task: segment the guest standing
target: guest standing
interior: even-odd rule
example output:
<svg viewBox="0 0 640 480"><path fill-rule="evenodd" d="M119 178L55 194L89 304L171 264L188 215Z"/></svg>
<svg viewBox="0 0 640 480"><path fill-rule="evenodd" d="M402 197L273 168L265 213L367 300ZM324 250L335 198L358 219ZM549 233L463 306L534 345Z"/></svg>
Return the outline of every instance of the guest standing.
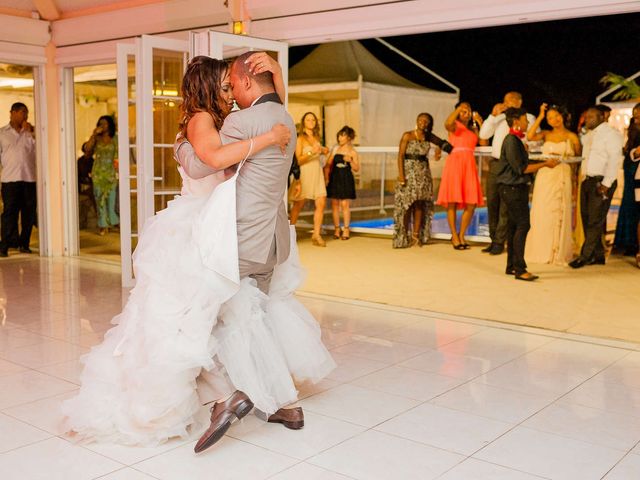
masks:
<svg viewBox="0 0 640 480"><path fill-rule="evenodd" d="M562 163L555 168L539 170L535 178L530 216L531 228L527 238L525 256L527 262L566 265L574 256L572 221L572 210L574 167L566 163ZM547 155L574 156L581 156L581 145L578 136L566 128L568 117L566 110L556 105L549 107L545 102L540 108L540 113L526 135L529 141L544 141L542 152ZM544 118L552 129L538 131Z"/></svg>
<svg viewBox="0 0 640 480"><path fill-rule="evenodd" d="M116 127L112 116L104 115L99 118L96 128L87 143L87 150L93 153L94 157L93 167L91 172L98 217L99 235L105 235L110 227L119 226L119 217L116 211L116 195L118 180L116 176L118 151L117 139L115 135Z"/></svg>
<svg viewBox="0 0 640 480"><path fill-rule="evenodd" d="M77 161L78 193L78 206L79 228L83 229L88 227L89 212L96 212L93 188L93 183L91 177L91 173L93 166L94 160L87 148L86 141L82 146L83 155Z"/></svg>
<svg viewBox="0 0 640 480"><path fill-rule="evenodd" d="M487 140L493 137L491 144L491 156L486 183L487 211L491 243L481 251L495 255L501 254L504 250L504 244L506 240L507 220L505 206L500 200L497 185L497 169L501 151L502 143L509 131L504 112L509 108L521 108L523 100L519 92L511 91L504 95L503 102L495 105L491 113L481 126L478 137L482 140ZM535 120L532 114L527 114L528 124L533 124Z"/></svg>
<svg viewBox="0 0 640 480"><path fill-rule="evenodd" d="M2 165L1 181L2 185L1 190L3 205L1 221L0 257L8 257L8 248L18 248L21 253L31 253L29 246L32 230L36 220L36 160L34 127L28 121L28 107L23 103L17 102L11 106L9 124L0 129L0 161ZM21 231L18 230L18 217L20 217Z"/></svg>
<svg viewBox="0 0 640 480"><path fill-rule="evenodd" d="M627 140L623 149L624 157L623 167L624 175L624 183L622 199L619 211L614 242L614 248L625 255L631 255L635 256L638 253L639 241L637 229L640 215L635 196L634 187L634 179L638 170L638 161L631 157L636 151L640 154L640 103L634 106L627 134Z"/></svg>
<svg viewBox="0 0 640 480"><path fill-rule="evenodd" d="M586 113L586 127L594 132L590 147L585 153L585 172L586 176L581 185L581 213L585 239L580 255L569 264L573 268L580 268L586 265L605 263L605 253L602 237L606 222L607 213L614 193L617 186L617 174L622 158L623 137L620 133L604 121L604 115L597 107L591 107Z"/></svg>
<svg viewBox="0 0 640 480"><path fill-rule="evenodd" d="M523 142L528 125L527 112L521 108L508 108L505 113L507 123L510 128L508 133L503 142L497 172L497 179L500 198L505 203L507 214L507 264L505 274L514 275L517 280L532 281L539 277L528 272L524 256L527 236L530 226L529 205L529 186L531 182L530 174L535 172L545 167L553 168L558 164L558 160L550 159L543 163L530 164L527 152Z"/></svg>
<svg viewBox="0 0 640 480"><path fill-rule="evenodd" d="M301 131L298 137L295 154L300 168L300 179L301 187L299 195L295 197L290 216L290 224L294 226L307 198L315 201L313 224L312 245L324 247L327 245L321 235L321 230L325 204L327 195L320 157L328 153L328 149L320 144L320 132L318 120L314 113L308 112L303 115L301 122Z"/></svg>
<svg viewBox="0 0 640 480"><path fill-rule="evenodd" d="M482 118L474 111L472 124L472 106L467 102L460 102L449 116L445 122L445 127L449 132L449 141L454 148L446 160L440 185L437 203L447 208L447 219L452 235L451 241L454 249L461 250L470 248L465 239L466 231L472 219L476 206L483 204L483 196L477 170L474 149L478 141L478 125L482 125ZM456 209L459 205L464 209L462 216L460 229L456 230Z"/></svg>
<svg viewBox="0 0 640 480"><path fill-rule="evenodd" d="M398 156L398 182L395 189L394 225L393 248L403 248L426 244L430 237L434 209L433 196L433 182L428 157L431 142L442 143L432 132L433 124L433 117L427 113L420 113L417 118L415 130L404 132L400 142ZM438 145L435 152L436 161L440 159L441 150Z"/></svg>
<svg viewBox="0 0 640 480"><path fill-rule="evenodd" d="M337 134L338 146L332 152L328 158L326 167L329 172L327 186L327 196L331 198L331 202L334 225L334 238L345 240L350 239L350 206L351 200L356 198L355 180L352 172L358 172L360 167L358 155L353 147L352 142L355 137L355 132L350 126L344 126ZM343 218L343 230L340 229L340 210L342 210Z"/></svg>

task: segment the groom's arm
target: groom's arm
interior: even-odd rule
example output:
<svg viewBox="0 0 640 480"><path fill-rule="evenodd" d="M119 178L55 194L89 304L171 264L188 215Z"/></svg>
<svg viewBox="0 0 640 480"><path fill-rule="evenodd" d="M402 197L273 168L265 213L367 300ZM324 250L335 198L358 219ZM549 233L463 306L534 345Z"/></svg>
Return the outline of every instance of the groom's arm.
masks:
<svg viewBox="0 0 640 480"><path fill-rule="evenodd" d="M191 144L186 139L181 142L177 142L174 146L174 157L176 160L182 167L185 172L190 178L197 179L202 178L215 173L219 171L203 163L197 156Z"/></svg>

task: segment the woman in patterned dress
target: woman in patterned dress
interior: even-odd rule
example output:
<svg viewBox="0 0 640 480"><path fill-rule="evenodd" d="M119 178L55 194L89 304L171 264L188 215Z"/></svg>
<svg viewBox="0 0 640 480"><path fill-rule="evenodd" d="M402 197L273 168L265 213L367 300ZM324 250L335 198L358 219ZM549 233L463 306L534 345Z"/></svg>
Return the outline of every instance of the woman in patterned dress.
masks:
<svg viewBox="0 0 640 480"><path fill-rule="evenodd" d="M117 139L115 135L116 127L112 116L104 115L99 118L96 128L87 143L87 152L93 152L94 160L91 175L98 216L99 235L104 235L108 232L108 228L119 225L119 217L116 211L116 195L118 180L116 175L117 167L118 150Z"/></svg>
<svg viewBox="0 0 640 480"><path fill-rule="evenodd" d="M432 134L433 118L429 113L420 113L417 118L415 129L404 133L401 139L398 156L398 181L395 192L394 227L393 248L403 248L426 244L430 236L431 223L434 209L433 196L433 183L428 161L430 142L438 144L439 139ZM436 160L440 159L441 152L440 148L436 147L435 156Z"/></svg>

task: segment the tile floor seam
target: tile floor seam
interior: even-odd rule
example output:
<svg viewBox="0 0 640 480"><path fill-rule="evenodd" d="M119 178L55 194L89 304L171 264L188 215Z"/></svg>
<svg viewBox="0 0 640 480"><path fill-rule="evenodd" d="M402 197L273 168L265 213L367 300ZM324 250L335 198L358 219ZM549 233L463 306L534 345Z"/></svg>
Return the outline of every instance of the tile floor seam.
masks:
<svg viewBox="0 0 640 480"><path fill-rule="evenodd" d="M293 468L298 465L305 464L321 469L327 472L334 473L341 476L345 477L345 479L358 480L356 477L353 477L344 473L334 471L326 467L308 463L304 460L282 471L276 473L270 476L264 480L269 480L274 478L274 477L283 473Z"/></svg>
<svg viewBox="0 0 640 480"><path fill-rule="evenodd" d="M629 449L624 449L607 445L600 443L595 443L592 441L587 440L570 436L566 434L549 431L538 427L527 425L519 425L523 428L525 428L539 432L552 435L559 437L584 443L594 446L598 447L602 447L618 451L625 454L625 456L630 453L633 448Z"/></svg>
<svg viewBox="0 0 640 480"><path fill-rule="evenodd" d="M623 451L610 447L595 444L583 440L579 440L565 436L560 435L555 433L538 430L527 426L525 426L520 423L513 428L501 435L497 438L488 444L484 446L472 454L473 458L478 460L487 461L481 458L475 457L478 453L488 447L495 442L506 435L513 431L517 428L528 430L533 430L550 436L573 441L579 443L615 451L621 453L622 457L618 461L616 464L620 462L624 458L629 454ZM504 468L512 468L506 466ZM525 472L528 473L533 473L531 472Z"/></svg>
<svg viewBox="0 0 640 480"><path fill-rule="evenodd" d="M508 466L503 465L493 462L487 460L470 457L467 457L459 463L434 479L432 480L438 480L444 477L449 471L453 470L459 466L466 461L473 460L485 463L521 473L538 478L542 480L554 480L553 478L547 477L542 476L528 472L515 468Z"/></svg>
<svg viewBox="0 0 640 480"><path fill-rule="evenodd" d="M129 466L125 466L125 467L105 474L101 475L98 477L94 477L90 480L98 480L103 479L116 473L123 471L125 471L132 468ZM159 478L151 475L147 473L139 471L134 469L135 471L147 476L155 480L160 480Z"/></svg>

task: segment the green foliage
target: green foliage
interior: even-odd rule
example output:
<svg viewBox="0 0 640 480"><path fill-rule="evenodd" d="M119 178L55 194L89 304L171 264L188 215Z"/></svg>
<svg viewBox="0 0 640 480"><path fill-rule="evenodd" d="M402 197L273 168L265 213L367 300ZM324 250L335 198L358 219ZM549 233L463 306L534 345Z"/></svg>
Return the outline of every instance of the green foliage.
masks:
<svg viewBox="0 0 640 480"><path fill-rule="evenodd" d="M618 86L620 87L613 97L614 100L620 100L636 98L640 97L640 85L634 80L626 80L626 78L620 75L609 72L599 81L605 86L610 87Z"/></svg>

